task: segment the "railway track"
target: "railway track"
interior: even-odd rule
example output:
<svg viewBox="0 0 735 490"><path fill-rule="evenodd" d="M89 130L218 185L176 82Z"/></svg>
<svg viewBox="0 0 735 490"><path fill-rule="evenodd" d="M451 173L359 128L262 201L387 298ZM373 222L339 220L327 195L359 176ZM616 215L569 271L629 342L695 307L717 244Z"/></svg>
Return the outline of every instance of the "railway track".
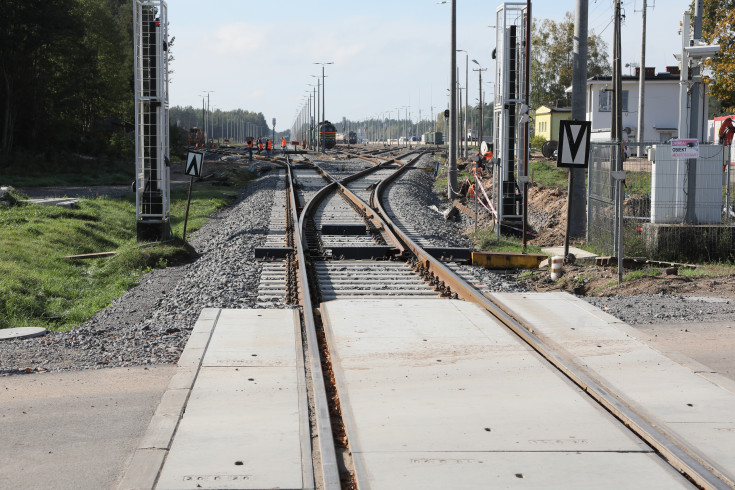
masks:
<svg viewBox="0 0 735 490"><path fill-rule="evenodd" d="M380 455L397 449L371 450L371 434L382 434L392 417L409 423L404 414L389 415L373 427L375 407L366 408L361 387L367 380L358 373L382 370L381 358L406 366L407 379L429 370L425 360L414 361L427 345L468 327L449 324L435 333L419 332L414 349L390 342L385 338L403 338L379 322L373 325L381 334L371 334L368 317L373 310L379 319L383 310L398 331L404 322L411 333L423 324L397 318L406 304L413 315L426 307L428 312L456 311L472 325L487 321L479 346L500 335L504 346L485 362L494 367L510 351L518 351L526 362L540 366L549 383L558 383L577 404L582 404L604 427L601 432L621 435L626 442L597 447L593 437L537 439L534 444L559 444L565 454L634 454L639 456L629 482L657 482L659 487L734 488L731 467L675 431L657 414L599 372L579 359L539 322L534 309L525 309L517 300L493 293L476 269L467 264L467 249L403 223L395 204L385 199L409 172L421 172L415 165L421 160L421 151L397 153L359 157L354 154L300 157L278 170L282 183L276 190L267 240L255 253L263 262L258 302L262 308L298 308L301 337L299 361L307 377L310 450L302 449L311 467L304 475L318 488L381 488L382 471L391 466ZM443 468L484 463L471 448L462 457L430 446L439 456L429 456L426 452L410 453L405 462L404 474L416 476L401 488L426 488L415 482ZM465 333L461 333L442 349L441 357L453 363L477 362L494 349L492 342L469 357L459 354ZM387 379L381 396L401 392L402 380ZM608 470L625 480L630 462L620 462L620 469ZM363 336L379 346L373 354L358 342ZM557 413L564 421L585 420L586 415ZM574 486L577 470L560 482ZM529 295L528 302L538 309L543 301ZM409 447L417 431L412 431L402 446ZM439 475L428 487L442 488ZM400 399L397 406L413 406L411 401ZM420 407L439 403L428 397ZM556 451L541 451L554 460ZM550 413L555 414L554 402L548 400ZM569 461L552 463L552 467L568 465ZM431 312L422 322L432 324ZM493 454L485 445L480 454ZM388 447L401 441L380 442ZM484 427L485 434L499 429ZM403 461L397 452L395 465ZM446 474L462 475L451 469ZM365 353L356 357L353 350ZM389 430L384 437L394 437Z"/></svg>
<svg viewBox="0 0 735 490"><path fill-rule="evenodd" d="M400 174L410 170L416 159L409 162L400 161L400 167L381 164L355 178L335 184L344 172L332 177L326 169L324 173L333 179L334 192L321 198L321 206L306 205L300 223L309 222L308 213L314 208L313 228L305 243L309 256L309 275L316 278L316 285L310 285L312 304L343 298L405 298L426 297L459 298L479 305L499 320L543 357L660 454L667 462L697 485L704 487L725 488L734 484L716 464L708 460L695 448L670 431L661 428L650 416L619 396L587 370L576 365L512 312L483 295L477 288L459 274L458 264L450 259L451 267L443 263L443 245L415 228L401 229L392 221L393 212L389 205L382 206L380 197ZM358 261L345 261L345 254L338 255L341 260L334 260L334 254L324 255L325 250L372 250ZM344 230L336 242L330 232L335 226ZM395 252L374 253L385 244L393 247ZM329 364L328 345L321 345L322 357ZM332 407L333 416L341 411ZM358 213L349 218L350 210ZM369 207L371 199L376 208ZM338 392L337 386L328 390ZM374 243L367 242L369 236ZM376 229L384 232L378 235Z"/></svg>

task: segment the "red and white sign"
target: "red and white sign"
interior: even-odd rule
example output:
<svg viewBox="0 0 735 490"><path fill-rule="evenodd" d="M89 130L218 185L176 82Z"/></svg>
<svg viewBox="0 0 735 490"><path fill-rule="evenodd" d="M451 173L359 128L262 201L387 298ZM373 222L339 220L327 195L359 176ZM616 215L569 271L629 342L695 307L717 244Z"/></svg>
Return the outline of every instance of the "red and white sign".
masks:
<svg viewBox="0 0 735 490"><path fill-rule="evenodd" d="M697 139L676 139L671 141L672 158L677 159L682 159L699 158L699 143Z"/></svg>

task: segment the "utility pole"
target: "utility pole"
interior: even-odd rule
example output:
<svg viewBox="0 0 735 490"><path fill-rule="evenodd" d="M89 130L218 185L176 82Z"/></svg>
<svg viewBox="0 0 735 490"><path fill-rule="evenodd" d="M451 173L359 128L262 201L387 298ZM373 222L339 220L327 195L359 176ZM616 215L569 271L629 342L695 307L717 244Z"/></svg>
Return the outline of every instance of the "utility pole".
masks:
<svg viewBox="0 0 735 490"><path fill-rule="evenodd" d="M614 152L614 166L619 176L623 172L622 127L622 85L621 36L621 0L615 0L615 17L613 75L614 88L612 137L615 143ZM615 244L618 260L618 283L622 283L623 269L623 227L624 217L623 213L624 207L623 178L617 177L616 182L616 208L615 212L617 225L615 234L616 240Z"/></svg>
<svg viewBox="0 0 735 490"><path fill-rule="evenodd" d="M473 59L472 62L478 65L478 69L472 69L478 72L479 80L479 88L478 86L479 94L479 117L478 148L478 152L483 140L483 122L484 118L483 109L484 108L482 92L482 71L486 71L488 69L482 68L477 60Z"/></svg>
<svg viewBox="0 0 735 490"><path fill-rule="evenodd" d="M700 140L699 124L699 108L700 76L701 70L698 62L692 68L692 80L690 97L689 138ZM696 211L695 207L696 199L696 179L697 159L689 159L687 166L687 177L688 181L687 190L687 201L684 222L687 224L697 224ZM702 28L703 0L695 0L693 40L701 40ZM682 71L689 68L682 64ZM679 138L683 138L680 133Z"/></svg>
<svg viewBox="0 0 735 490"><path fill-rule="evenodd" d="M450 57L451 75L450 85L451 89L450 98L450 108L449 127L450 131L449 150L448 189L447 194L449 201L453 200L456 195L455 189L458 189L457 166L457 145L456 141L457 121L457 109L456 86L457 82L456 65L456 0L451 0L451 53Z"/></svg>
<svg viewBox="0 0 735 490"><path fill-rule="evenodd" d="M464 157L467 158L468 154L468 139L467 135L468 131L468 124L467 124L469 101L468 71L468 52L464 50L456 50L459 52L465 52L466 58L466 66L465 89L465 105L464 124L463 128L464 142Z"/></svg>
<svg viewBox="0 0 735 490"><path fill-rule="evenodd" d="M522 212L522 241L523 251L526 252L527 238L526 230L528 214L528 173L530 153L530 119L528 116L524 126L524 146L523 150L524 154L522 176L523 195ZM527 0L526 13L525 50L524 65L524 103L528 110L530 102L530 61L532 16L531 7L531 0Z"/></svg>
<svg viewBox="0 0 735 490"><path fill-rule="evenodd" d="M646 53L646 30L647 8L647 0L642 0L642 22L641 45L641 59L639 71L639 87L638 120L637 140L639 144L637 153L640 158L642 156L643 146L640 144L644 142L645 136L644 104L645 100L645 72L646 63L645 59Z"/></svg>
<svg viewBox="0 0 735 490"><path fill-rule="evenodd" d="M571 114L571 120L586 121L586 94L588 45L588 0L577 0L575 11L573 53L572 109ZM567 217L567 229L564 254L565 260L568 255L569 237L580 238L585 237L587 216L586 204L585 169L571 168L569 172L569 187Z"/></svg>

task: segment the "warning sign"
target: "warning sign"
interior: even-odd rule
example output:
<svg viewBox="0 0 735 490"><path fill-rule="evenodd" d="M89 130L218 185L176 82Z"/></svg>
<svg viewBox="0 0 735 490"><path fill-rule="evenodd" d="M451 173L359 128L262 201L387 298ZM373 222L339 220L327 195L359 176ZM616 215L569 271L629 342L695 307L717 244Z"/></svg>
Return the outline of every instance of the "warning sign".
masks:
<svg viewBox="0 0 735 490"><path fill-rule="evenodd" d="M564 120L560 122L557 155L557 167L570 167L587 168L589 160L590 139L591 133L591 123L588 121L572 121Z"/></svg>
<svg viewBox="0 0 735 490"><path fill-rule="evenodd" d="M203 157L203 153L197 152L188 152L185 170L185 174L194 177L200 177L202 168Z"/></svg>
<svg viewBox="0 0 735 490"><path fill-rule="evenodd" d="M682 159L699 158L699 143L697 139L677 139L671 141L672 158L677 159Z"/></svg>

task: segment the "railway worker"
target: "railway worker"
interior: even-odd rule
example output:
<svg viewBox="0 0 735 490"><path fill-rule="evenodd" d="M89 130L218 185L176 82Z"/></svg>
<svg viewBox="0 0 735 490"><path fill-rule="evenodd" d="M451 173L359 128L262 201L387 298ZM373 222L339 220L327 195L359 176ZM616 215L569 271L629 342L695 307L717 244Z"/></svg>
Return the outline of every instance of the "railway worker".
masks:
<svg viewBox="0 0 735 490"><path fill-rule="evenodd" d="M732 117L727 117L722 123L719 129L718 133L720 144L727 146L731 145L735 134L735 126Z"/></svg>
<svg viewBox="0 0 735 490"><path fill-rule="evenodd" d="M287 142L285 138L286 137L282 137L281 144L282 151L285 151L287 147Z"/></svg>
<svg viewBox="0 0 735 490"><path fill-rule="evenodd" d="M248 139L247 143L249 154L249 161L252 161L253 157L253 139L251 138L249 139Z"/></svg>
<svg viewBox="0 0 735 490"><path fill-rule="evenodd" d="M486 168L486 162L485 157L478 152L475 156L474 160L475 164L475 167L473 173L477 174L482 175L483 170Z"/></svg>
<svg viewBox="0 0 735 490"><path fill-rule="evenodd" d="M305 140L303 140L302 143L302 149L305 150L307 145L307 141Z"/></svg>
<svg viewBox="0 0 735 490"><path fill-rule="evenodd" d="M266 155L269 159L270 156L270 153L272 146L270 139L267 139L266 142Z"/></svg>
<svg viewBox="0 0 735 490"><path fill-rule="evenodd" d="M257 153L259 156L264 147L262 142L262 138L258 138L258 148Z"/></svg>

